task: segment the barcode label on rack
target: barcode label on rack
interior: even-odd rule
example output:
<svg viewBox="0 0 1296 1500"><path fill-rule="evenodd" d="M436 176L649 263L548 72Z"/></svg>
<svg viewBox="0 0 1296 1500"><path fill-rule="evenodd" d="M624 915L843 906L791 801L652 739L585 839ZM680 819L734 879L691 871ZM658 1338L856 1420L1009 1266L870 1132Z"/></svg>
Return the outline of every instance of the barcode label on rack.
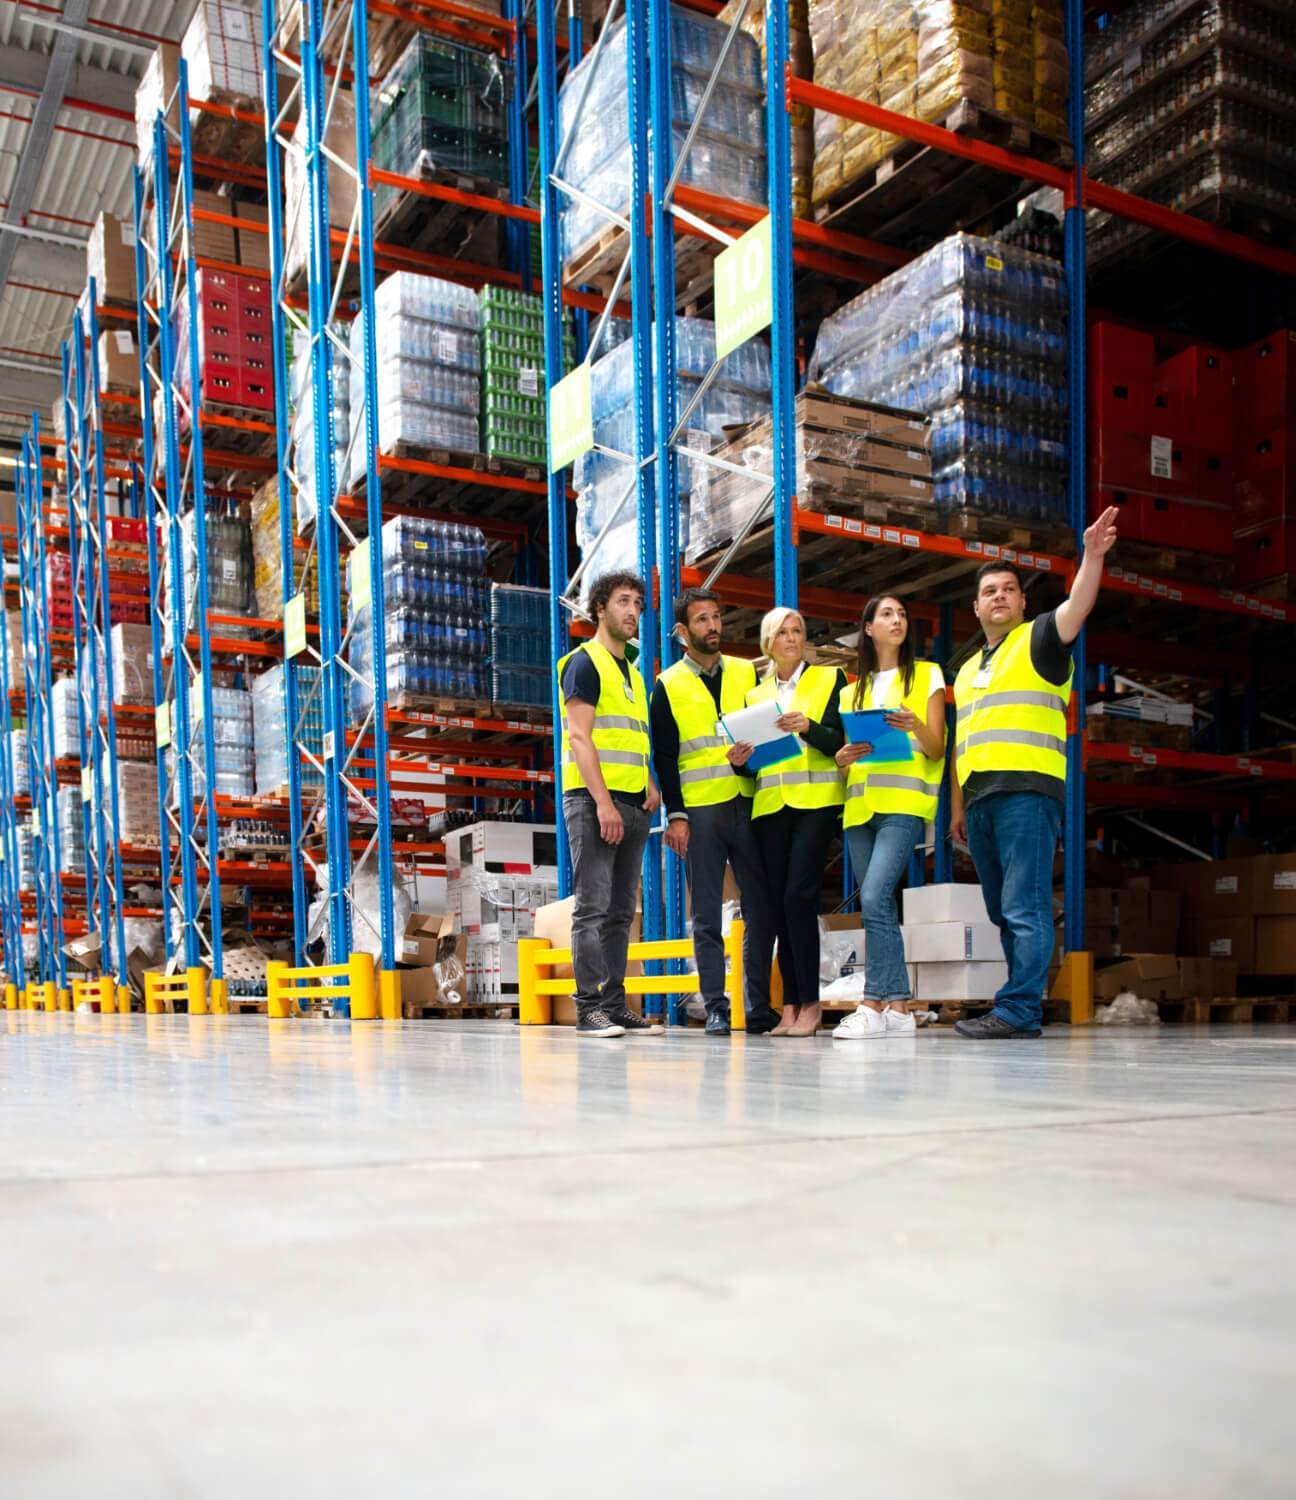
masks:
<svg viewBox="0 0 1296 1500"><path fill-rule="evenodd" d="M1168 479L1172 478L1172 460L1173 446L1172 439L1166 437L1152 436L1150 440L1150 470L1153 477Z"/></svg>
<svg viewBox="0 0 1296 1500"><path fill-rule="evenodd" d="M330 730L325 732L323 736L323 759L328 760L333 759L335 752L335 731Z"/></svg>
<svg viewBox="0 0 1296 1500"><path fill-rule="evenodd" d="M539 387L538 372L536 368L528 366L521 366L518 373L518 385L520 394L528 396L537 396Z"/></svg>

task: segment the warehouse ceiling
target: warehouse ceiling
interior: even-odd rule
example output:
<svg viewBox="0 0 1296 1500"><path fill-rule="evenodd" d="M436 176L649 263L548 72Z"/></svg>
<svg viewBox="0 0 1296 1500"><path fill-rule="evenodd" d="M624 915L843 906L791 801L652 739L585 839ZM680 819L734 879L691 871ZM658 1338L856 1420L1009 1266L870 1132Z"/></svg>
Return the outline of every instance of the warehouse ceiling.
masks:
<svg viewBox="0 0 1296 1500"><path fill-rule="evenodd" d="M26 429L34 406L46 422L60 388L60 345L69 333L76 301L85 284L84 242L99 211L130 217L131 171L134 153L134 91L152 48L162 39L178 41L195 6L192 0L6 0L0 10L0 438L6 447Z"/></svg>

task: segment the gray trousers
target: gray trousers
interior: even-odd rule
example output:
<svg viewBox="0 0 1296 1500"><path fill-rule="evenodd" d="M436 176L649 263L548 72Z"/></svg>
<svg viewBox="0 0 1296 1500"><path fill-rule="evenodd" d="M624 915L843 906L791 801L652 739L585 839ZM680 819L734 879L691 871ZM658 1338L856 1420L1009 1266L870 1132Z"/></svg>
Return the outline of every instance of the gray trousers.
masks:
<svg viewBox="0 0 1296 1500"><path fill-rule="evenodd" d="M689 808L690 837L686 862L694 943L702 997L709 1011L727 1014L722 924L723 885L726 865L732 865L739 888L745 927L743 949L745 1013L762 1012L770 1008L769 985L776 926L759 849L752 827L750 798L739 796L719 804Z"/></svg>
<svg viewBox="0 0 1296 1500"><path fill-rule="evenodd" d="M593 798L584 789L563 794L563 812L572 857L574 908L571 942L577 1012L582 1016L596 1009L615 1008L625 1005L624 983L630 930L635 914L641 877L642 858L651 823L651 815L638 806L615 803L624 823L624 836L620 845L608 845L601 836L597 811Z"/></svg>

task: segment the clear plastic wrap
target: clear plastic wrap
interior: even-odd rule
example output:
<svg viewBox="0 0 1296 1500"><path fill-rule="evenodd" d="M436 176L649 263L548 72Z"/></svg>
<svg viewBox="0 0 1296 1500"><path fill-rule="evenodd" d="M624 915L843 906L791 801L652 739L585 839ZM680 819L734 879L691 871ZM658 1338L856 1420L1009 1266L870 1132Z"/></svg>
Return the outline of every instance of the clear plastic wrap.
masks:
<svg viewBox="0 0 1296 1500"><path fill-rule="evenodd" d="M181 53L188 67L188 90L191 99L212 100L223 94L254 100L263 98L261 67L261 12L252 0L201 0L182 37ZM201 116L199 111L191 110L195 124Z"/></svg>
<svg viewBox="0 0 1296 1500"><path fill-rule="evenodd" d="M285 666L280 662L254 679L251 690L253 722L253 740L256 792L258 796L275 794L288 786L290 745L288 735ZM314 691L319 679L319 669L299 664L296 669L298 717L298 740L319 760L323 755L323 702L321 693ZM302 788L316 787L322 784L322 774L306 760L299 763Z"/></svg>
<svg viewBox="0 0 1296 1500"><path fill-rule="evenodd" d="M493 583L490 590L491 696L494 703L549 710L552 703L553 660L549 630L549 590Z"/></svg>
<svg viewBox="0 0 1296 1500"><path fill-rule="evenodd" d="M376 869L368 868L356 871L351 894L351 943L353 952L368 954L381 962L382 950L380 933L382 894ZM310 906L308 920L312 928L323 914L319 933L327 948L330 938L330 924L328 914L329 878L327 861L320 861L316 868L317 882L316 895ZM398 877L394 889L390 892L394 929L398 934L403 931L413 909L413 903L404 882Z"/></svg>
<svg viewBox="0 0 1296 1500"><path fill-rule="evenodd" d="M149 625L122 623L112 626L111 641L114 697L117 704L131 706L152 706L154 701L152 631Z"/></svg>
<svg viewBox="0 0 1296 1500"><path fill-rule="evenodd" d="M1010 245L961 234L952 236L860 295L823 323L808 373L836 393L930 414L936 503L941 512L968 510L1029 520L1059 518L1064 514L1068 395L1066 373L1066 282L1060 264Z"/></svg>
<svg viewBox="0 0 1296 1500"><path fill-rule="evenodd" d="M254 741L251 693L245 690L213 687L211 691L211 726L214 745L215 794L247 799L254 794ZM203 701L201 682L195 677L190 682L191 768L192 789L195 797L204 795L206 788L204 751L201 746ZM174 802L178 796L178 779L173 774L170 779Z"/></svg>
<svg viewBox="0 0 1296 1500"><path fill-rule="evenodd" d="M30 794L30 768L28 760L27 735L24 729L9 730L8 747L12 777L12 791L15 796L25 796Z"/></svg>
<svg viewBox="0 0 1296 1500"><path fill-rule="evenodd" d="M331 227L345 233L351 223L356 201L356 178L354 172L356 137L353 97L347 90L330 91L331 111L329 128L325 133L328 214ZM292 144L284 153L285 202L290 205L303 204L299 212L285 215L285 229L289 232L284 248L286 274L290 281L305 276L309 257L310 237L309 199L304 196L307 173L304 149ZM338 162L350 163L352 171L345 170Z"/></svg>
<svg viewBox="0 0 1296 1500"><path fill-rule="evenodd" d="M56 799L56 815L58 820L60 871L66 874L84 874L86 867L85 834L80 785L59 787Z"/></svg>
<svg viewBox="0 0 1296 1500"><path fill-rule="evenodd" d="M614 23L597 59L592 51L569 75L559 95L559 136L567 137L592 71L593 76L564 166L564 177L594 199L619 213L626 212L630 182L625 24ZM740 35L731 47L680 180L686 184L754 203L763 203L766 197L762 69L759 50L750 35ZM673 137L678 154L708 78L724 46L728 26L678 7L671 7ZM570 199L564 202L560 237L561 255L567 259L609 228L610 220L587 205Z"/></svg>

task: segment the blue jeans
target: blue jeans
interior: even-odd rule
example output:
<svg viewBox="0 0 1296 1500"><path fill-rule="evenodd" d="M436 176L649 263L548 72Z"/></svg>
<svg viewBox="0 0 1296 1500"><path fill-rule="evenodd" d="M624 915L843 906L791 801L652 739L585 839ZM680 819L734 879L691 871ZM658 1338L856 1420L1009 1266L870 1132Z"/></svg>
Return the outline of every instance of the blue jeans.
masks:
<svg viewBox="0 0 1296 1500"><path fill-rule="evenodd" d="M858 884L862 924L865 930L865 997L875 1001L910 1000L911 993L895 897L897 884L924 830L924 821L917 816L900 813L875 813L868 822L845 830L853 873Z"/></svg>
<svg viewBox="0 0 1296 1500"><path fill-rule="evenodd" d="M1062 803L1044 794L1004 792L981 798L966 809L969 845L990 919L999 929L1009 977L995 998L994 1012L1019 1029L1038 1029L1042 1016L1042 1002L1054 945L1052 898L1052 868L1063 814Z"/></svg>

